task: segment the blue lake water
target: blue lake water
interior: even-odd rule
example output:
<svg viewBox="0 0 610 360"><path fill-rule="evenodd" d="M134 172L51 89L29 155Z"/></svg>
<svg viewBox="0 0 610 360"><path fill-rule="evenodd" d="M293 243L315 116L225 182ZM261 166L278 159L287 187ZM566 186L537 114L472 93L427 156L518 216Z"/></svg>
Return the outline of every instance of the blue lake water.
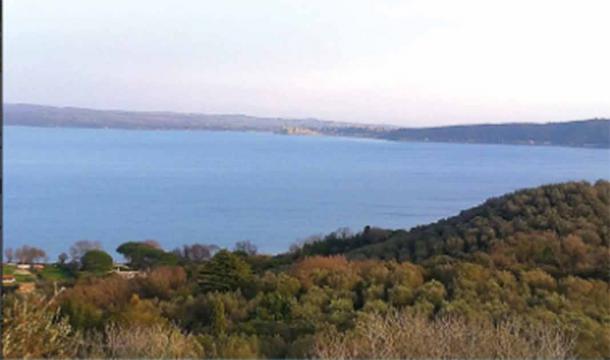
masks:
<svg viewBox="0 0 610 360"><path fill-rule="evenodd" d="M409 143L329 137L296 137L263 133L60 129L4 127L4 234L5 248L28 244L44 248L52 259L79 239L100 240L111 253L120 243L130 240L156 239L168 250L186 243L202 242L230 247L238 240L251 240L264 252L283 252L297 239L347 226L356 231L367 225L395 228L407 228L456 214L461 210L479 204L487 198L521 188L562 181L610 179L610 151L605 149L423 143Z"/></svg>

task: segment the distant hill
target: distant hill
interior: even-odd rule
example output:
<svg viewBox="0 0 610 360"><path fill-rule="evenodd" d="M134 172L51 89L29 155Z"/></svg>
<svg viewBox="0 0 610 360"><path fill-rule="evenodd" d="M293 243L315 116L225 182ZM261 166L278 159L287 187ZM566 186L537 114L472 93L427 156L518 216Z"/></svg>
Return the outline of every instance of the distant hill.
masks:
<svg viewBox="0 0 610 360"><path fill-rule="evenodd" d="M582 147L610 147L610 119L594 119L589 120L542 124L522 123L453 126L426 128L406 128L394 130L384 134L384 138L399 141L420 141L466 143L507 144L573 146Z"/></svg>
<svg viewBox="0 0 610 360"><path fill-rule="evenodd" d="M540 145L610 148L610 119L601 119L541 124L519 123L492 125L469 125L423 128L400 128L396 126L347 123L314 119L295 119L259 117L237 114L211 114L160 112L145 112L110 110L99 110L71 107L58 107L24 104L4 104L4 124L11 125L50 127L116 128L123 129L184 130L262 131L288 135L322 135L382 139L396 141L437 142L499 144Z"/></svg>
<svg viewBox="0 0 610 360"><path fill-rule="evenodd" d="M293 256L300 257L307 256L344 254L353 259L369 258L407 260L415 262L422 262L439 255L455 259L477 259L500 268L518 268L539 267L554 275L571 274L610 280L610 182L601 180L593 185L586 182L577 182L549 185L519 191L489 200L479 206L463 211L459 215L427 225L416 227L410 230L387 230L367 227L363 232L349 236L338 233L331 234L320 240L304 244Z"/></svg>
<svg viewBox="0 0 610 360"><path fill-rule="evenodd" d="M147 112L112 110L100 110L72 107L59 107L25 104L4 104L4 124L9 125L36 126L41 127L69 127L171 130L201 130L266 131L281 132L287 129L295 129L302 128L317 131L326 128L357 127L362 128L368 126L355 124L326 121L315 119L293 119L257 117L238 114L228 114L224 115L191 113L161 112Z"/></svg>

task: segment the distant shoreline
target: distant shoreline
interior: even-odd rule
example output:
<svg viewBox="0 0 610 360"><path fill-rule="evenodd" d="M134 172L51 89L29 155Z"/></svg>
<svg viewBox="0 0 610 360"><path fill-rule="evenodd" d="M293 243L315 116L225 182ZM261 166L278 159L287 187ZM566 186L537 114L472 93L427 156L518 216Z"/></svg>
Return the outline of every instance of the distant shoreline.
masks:
<svg viewBox="0 0 610 360"><path fill-rule="evenodd" d="M4 126L24 126L46 128L71 128L173 131L219 131L264 132L292 136L329 136L410 142L451 143L462 144L551 146L591 148L610 148L610 119L594 119L540 124L532 123L516 123L444 126L423 128L402 128L390 125L381 125L346 123L313 119L293 119L256 117L244 115L225 115L191 114L164 112L138 112L111 110L98 110L68 107L58 107L24 104L4 104Z"/></svg>
<svg viewBox="0 0 610 360"><path fill-rule="evenodd" d="M5 124L3 127L42 129L50 129L61 130L65 129L80 130L102 130L119 131L142 132L191 132L189 133L204 132L233 133L256 134L265 134L292 137L302 137L337 138L358 141L378 141L396 143L425 144L473 145L488 146L506 146L554 148L584 149L599 150L610 150L610 147L604 146L589 146L585 145L573 146L567 145L545 144L507 143L460 142L444 141L406 140L395 140L386 138L374 137L352 136L329 134L322 133L313 135L291 134L286 134L278 132L261 130L243 130L237 129L233 130L219 129L198 129L138 128L100 127L70 126L50 126Z"/></svg>

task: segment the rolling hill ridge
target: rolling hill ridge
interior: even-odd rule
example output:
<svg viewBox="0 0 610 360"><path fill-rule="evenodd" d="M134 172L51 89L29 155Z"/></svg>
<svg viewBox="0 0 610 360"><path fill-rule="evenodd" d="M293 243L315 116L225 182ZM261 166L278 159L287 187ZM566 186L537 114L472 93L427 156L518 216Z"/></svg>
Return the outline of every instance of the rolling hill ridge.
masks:
<svg viewBox="0 0 610 360"><path fill-rule="evenodd" d="M334 232L319 240L304 244L296 253L298 257L343 254L352 259L392 259L420 263L439 256L470 260L477 259L495 267L510 269L529 267L539 267L556 276L576 275L610 280L610 182L601 180L594 184L575 182L548 185L530 189L526 189L488 200L481 205L464 211L457 215L428 225L418 226L408 230L388 230L368 227L354 236Z"/></svg>
<svg viewBox="0 0 610 360"><path fill-rule="evenodd" d="M4 124L9 125L49 127L109 128L139 130L209 130L232 131L261 131L296 136L311 136L322 135L379 139L396 141L468 143L489 144L536 145L605 148L610 148L610 119L596 119L539 124L531 123L517 123L447 126L420 128L407 128L389 125L360 124L321 120L312 118L298 119L259 117L237 114L216 114L124 111L118 110L99 110L71 107L59 107L25 104L4 104Z"/></svg>

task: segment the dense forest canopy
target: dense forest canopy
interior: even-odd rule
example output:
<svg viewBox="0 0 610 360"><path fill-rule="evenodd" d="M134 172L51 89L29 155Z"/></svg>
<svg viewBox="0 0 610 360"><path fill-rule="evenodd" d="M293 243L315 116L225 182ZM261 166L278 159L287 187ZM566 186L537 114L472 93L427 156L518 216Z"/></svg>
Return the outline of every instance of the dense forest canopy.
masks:
<svg viewBox="0 0 610 360"><path fill-rule="evenodd" d="M574 182L522 190L493 199L450 218L408 230L389 230L367 227L356 235L345 229L294 246L290 253L274 256L259 254L251 244L238 243L233 251L206 245L190 245L168 252L152 241L128 242L120 247L137 276L128 278L112 272L102 275L83 270L86 259L52 265L64 275L59 281L63 291L44 272L38 275L38 290L30 295L14 294L4 295L3 352L6 357L104 357L351 358L374 357L399 358L571 358L610 358L610 182L600 180L594 184Z"/></svg>
<svg viewBox="0 0 610 360"><path fill-rule="evenodd" d="M408 231L402 230L393 231L368 227L358 234L332 233L322 239L305 244L290 256L295 257L322 255L344 254L353 259L373 258L420 262L435 256L444 255L459 259L486 258L496 266L502 267L521 266L541 267L554 274L563 275L568 274L593 276L610 281L610 275L605 267L610 261L608 250L610 243L610 182L600 180L592 186L586 182L575 182L542 186L537 188L521 190L514 193L491 199L479 206L463 211L458 215L429 225L419 226Z"/></svg>

